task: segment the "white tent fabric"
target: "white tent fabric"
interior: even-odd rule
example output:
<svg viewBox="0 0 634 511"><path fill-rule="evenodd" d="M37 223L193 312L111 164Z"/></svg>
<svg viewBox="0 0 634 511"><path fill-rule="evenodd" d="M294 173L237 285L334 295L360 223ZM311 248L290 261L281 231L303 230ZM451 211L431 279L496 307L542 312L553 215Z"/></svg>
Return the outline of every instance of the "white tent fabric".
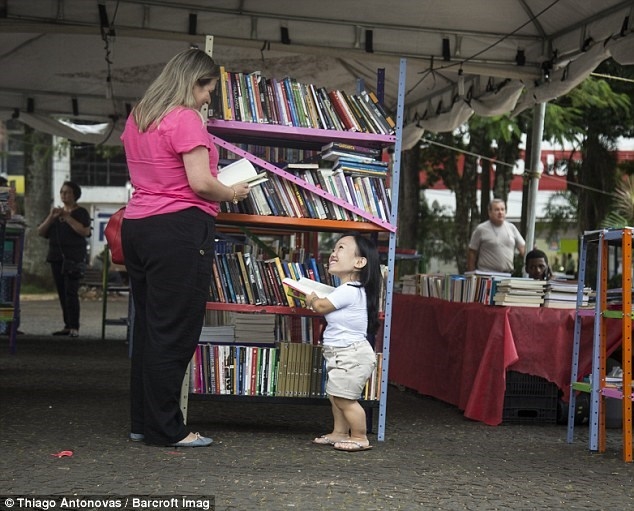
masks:
<svg viewBox="0 0 634 511"><path fill-rule="evenodd" d="M477 115L490 117L504 114L513 110L524 90L524 84L518 80L513 80L504 84L499 88L490 92L486 92L478 98L473 98L470 103L471 107Z"/></svg>
<svg viewBox="0 0 634 511"><path fill-rule="evenodd" d="M58 119L43 115L26 113L20 113L19 120L23 123L40 132L62 137L77 142L99 145L120 145L120 137L122 133L120 127L114 126L112 122L103 123L96 129L89 125L75 125L63 118ZM5 111L0 111L0 120L7 121L13 117L13 112Z"/></svg>
<svg viewBox="0 0 634 511"><path fill-rule="evenodd" d="M449 111L445 112L440 112L430 118L421 120L418 124L425 129L429 131L436 132L450 131L463 124L472 116L474 112L464 99L458 98Z"/></svg>
<svg viewBox="0 0 634 511"><path fill-rule="evenodd" d="M526 109L539 103L543 103L558 97L570 91L585 79L601 62L609 57L609 54L605 47L605 43L602 42L594 45L585 53L575 60L570 62L567 66L559 69L553 72L549 80L538 84L531 83L525 84L526 91L521 100L513 110L513 115L517 115Z"/></svg>
<svg viewBox="0 0 634 511"><path fill-rule="evenodd" d="M192 44L205 47L205 33L214 35L214 58L232 71L261 71L264 76L279 77L288 76L331 89L355 90L361 81L370 89L377 89L376 69L385 69L384 97L387 109L396 110L399 57L409 59L405 99L405 121L419 119L426 130L451 131L475 113L489 115L520 111L567 92L610 55L622 63L632 63L634 0L490 0L476 4L470 0L363 0L321 0L317 2L299 2L295 0L107 0L59 0L51 3L34 0L5 0L0 3L0 110L34 123L22 114L114 123L116 128L106 142L115 143L127 112L172 55ZM463 80L467 99L458 93Z"/></svg>
<svg viewBox="0 0 634 511"><path fill-rule="evenodd" d="M630 33L628 36L617 39L612 39L607 42L606 47L612 57L618 62L623 65L634 65L634 38Z"/></svg>

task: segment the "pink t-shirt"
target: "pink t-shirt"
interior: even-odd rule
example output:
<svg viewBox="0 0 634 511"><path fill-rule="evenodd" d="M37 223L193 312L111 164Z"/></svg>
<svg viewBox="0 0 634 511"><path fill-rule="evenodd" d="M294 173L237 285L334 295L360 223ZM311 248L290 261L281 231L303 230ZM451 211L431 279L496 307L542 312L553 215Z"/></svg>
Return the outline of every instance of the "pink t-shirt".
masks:
<svg viewBox="0 0 634 511"><path fill-rule="evenodd" d="M192 207L197 207L215 217L219 210L218 202L207 200L197 195L190 187L181 155L199 146L208 147L210 174L217 177L218 152L209 135L198 113L191 109L180 107L173 110L165 116L158 126L143 133L139 132L133 116L129 116L121 139L124 145L129 173L134 192L126 208L124 217L134 219L175 212Z"/></svg>

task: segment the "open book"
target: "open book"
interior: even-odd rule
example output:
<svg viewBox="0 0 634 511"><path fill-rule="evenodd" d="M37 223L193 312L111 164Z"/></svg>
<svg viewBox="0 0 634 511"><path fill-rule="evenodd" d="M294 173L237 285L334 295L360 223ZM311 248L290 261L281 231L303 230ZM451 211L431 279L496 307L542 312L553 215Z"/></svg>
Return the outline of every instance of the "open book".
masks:
<svg viewBox="0 0 634 511"><path fill-rule="evenodd" d="M245 158L242 158L232 163L227 165L220 169L217 177L219 181L227 186L231 186L240 183L247 183L252 187L268 180L267 176L265 172L258 174L255 168L251 162Z"/></svg>
<svg viewBox="0 0 634 511"><path fill-rule="evenodd" d="M324 298L330 294L336 288L307 278L303 277L298 280L296 280L289 278L284 278L282 282L293 291L293 295L300 299L303 299L312 292L315 292L319 298Z"/></svg>

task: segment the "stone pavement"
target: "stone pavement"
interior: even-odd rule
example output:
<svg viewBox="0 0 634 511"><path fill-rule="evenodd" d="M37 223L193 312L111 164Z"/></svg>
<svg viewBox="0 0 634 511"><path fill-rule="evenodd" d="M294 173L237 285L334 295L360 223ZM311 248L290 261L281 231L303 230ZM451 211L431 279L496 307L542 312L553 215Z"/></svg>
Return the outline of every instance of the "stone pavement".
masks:
<svg viewBox="0 0 634 511"><path fill-rule="evenodd" d="M286 406L269 403L251 404L190 400L189 421L192 430L213 436L215 442L210 448L180 449L147 446L128 442L128 358L123 327L109 327L106 341L100 339L101 302L83 302L81 337L77 339L52 337L48 334L60 326L58 304L50 300L23 301L21 331L15 356L0 349L0 495L195 495L215 497L216 510L300 509L305 510L519 510L568 509L617 511L634 508L634 465L622 462L620 430L608 430L608 448L605 454L591 454L587 448L588 426L577 426L575 443L567 445L565 425L505 425L493 427L465 419L454 406L390 386L385 441L380 443L371 435L374 450L358 453L343 453L309 443L314 436L327 432L331 423L329 406ZM108 304L114 315L127 309L125 297ZM64 449L73 451L73 457L52 457Z"/></svg>

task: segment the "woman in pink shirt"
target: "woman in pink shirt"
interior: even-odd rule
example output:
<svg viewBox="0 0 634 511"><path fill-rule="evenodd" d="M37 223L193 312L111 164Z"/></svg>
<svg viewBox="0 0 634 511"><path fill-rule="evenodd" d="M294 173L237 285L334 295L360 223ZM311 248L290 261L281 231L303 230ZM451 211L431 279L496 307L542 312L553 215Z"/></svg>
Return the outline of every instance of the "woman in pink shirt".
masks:
<svg viewBox="0 0 634 511"><path fill-rule="evenodd" d="M122 239L126 268L129 274L135 310L131 374L131 440L150 444L183 447L199 447L211 445L212 439L186 430L180 407L180 389L188 365L199 339L212 276L212 261L214 254L215 217L219 210L219 201L238 201L248 197L249 187L243 184L227 187L217 180L218 153L208 134L200 108L210 102L210 94L216 86L220 71L212 58L201 50L190 49L173 56L130 114L122 138L134 193L126 208L122 228Z"/></svg>

